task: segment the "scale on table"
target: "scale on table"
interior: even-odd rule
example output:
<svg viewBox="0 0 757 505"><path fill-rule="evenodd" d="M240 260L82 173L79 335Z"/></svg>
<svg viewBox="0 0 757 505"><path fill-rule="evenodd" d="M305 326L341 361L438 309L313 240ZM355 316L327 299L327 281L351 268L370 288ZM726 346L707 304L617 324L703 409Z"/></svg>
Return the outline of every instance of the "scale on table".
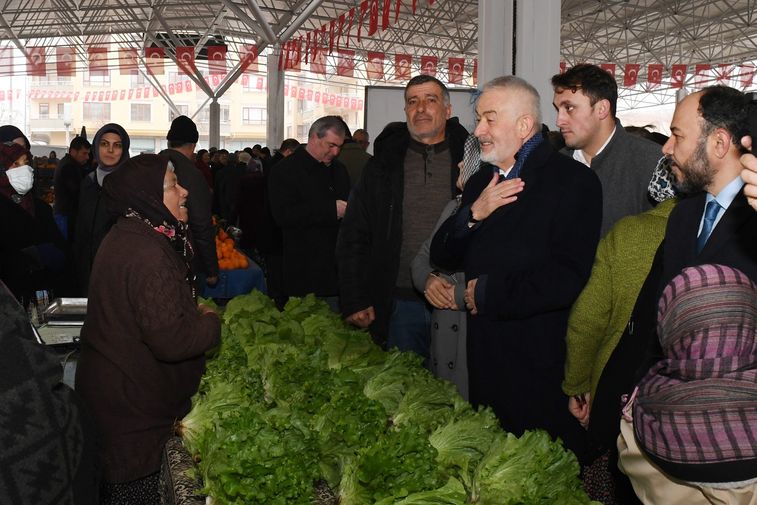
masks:
<svg viewBox="0 0 757 505"><path fill-rule="evenodd" d="M87 298L57 298L45 309L42 315L43 324L35 328L35 335L39 342L50 346L69 345L75 345L79 343L81 329L85 320L87 309Z"/></svg>

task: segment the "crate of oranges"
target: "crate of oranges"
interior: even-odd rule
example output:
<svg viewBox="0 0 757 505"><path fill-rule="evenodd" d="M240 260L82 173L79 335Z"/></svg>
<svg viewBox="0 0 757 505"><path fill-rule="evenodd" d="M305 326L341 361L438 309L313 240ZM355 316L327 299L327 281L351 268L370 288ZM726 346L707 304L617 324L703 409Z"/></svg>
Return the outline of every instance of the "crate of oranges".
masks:
<svg viewBox="0 0 757 505"><path fill-rule="evenodd" d="M248 269L249 263L248 258L235 247L234 239L230 237L228 233L220 227L215 237L216 249L220 270Z"/></svg>

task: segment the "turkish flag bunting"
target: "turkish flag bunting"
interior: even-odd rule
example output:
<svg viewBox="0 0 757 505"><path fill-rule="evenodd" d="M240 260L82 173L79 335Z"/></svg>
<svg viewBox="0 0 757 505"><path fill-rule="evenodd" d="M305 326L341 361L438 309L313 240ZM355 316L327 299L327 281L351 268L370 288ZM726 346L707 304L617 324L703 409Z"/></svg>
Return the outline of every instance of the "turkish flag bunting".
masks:
<svg viewBox="0 0 757 505"><path fill-rule="evenodd" d="M712 67L708 64L696 64L695 67L695 87L704 87L709 79L709 73Z"/></svg>
<svg viewBox="0 0 757 505"><path fill-rule="evenodd" d="M416 13L417 1L418 0L412 0L412 13L414 14Z"/></svg>
<svg viewBox="0 0 757 505"><path fill-rule="evenodd" d="M45 48L41 46L28 48L28 56L26 62L26 73L38 77L44 77L47 73L47 65L45 62Z"/></svg>
<svg viewBox="0 0 757 505"><path fill-rule="evenodd" d="M247 72L251 72L255 73L258 72L258 64L257 57L258 59L257 45L252 45L247 44L242 46L242 52L240 55L240 67L242 73Z"/></svg>
<svg viewBox="0 0 757 505"><path fill-rule="evenodd" d="M329 54L333 54L334 40L334 34L335 20L332 19L329 24ZM301 40L300 38L300 42L301 44Z"/></svg>
<svg viewBox="0 0 757 505"><path fill-rule="evenodd" d="M717 83L727 83L727 81L730 81L733 69L733 66L729 64L721 64L718 66L717 79Z"/></svg>
<svg viewBox="0 0 757 505"><path fill-rule="evenodd" d="M438 58L434 56L421 56L421 74L428 75L434 77L436 76L437 69L438 63Z"/></svg>
<svg viewBox="0 0 757 505"><path fill-rule="evenodd" d="M323 50L319 50L315 55L311 61L310 66L310 71L314 73L325 75L326 73L326 52Z"/></svg>
<svg viewBox="0 0 757 505"><path fill-rule="evenodd" d="M138 75L138 56L136 48L119 48L119 69L120 75Z"/></svg>
<svg viewBox="0 0 757 505"><path fill-rule="evenodd" d="M478 82L477 67L477 59L474 59L474 63L472 72L473 84L475 86L476 86Z"/></svg>
<svg viewBox="0 0 757 505"><path fill-rule="evenodd" d="M343 13L339 16L338 20L337 41L336 46L338 50L339 48L341 43L341 39L345 22L345 14Z"/></svg>
<svg viewBox="0 0 757 505"><path fill-rule="evenodd" d="M382 16L382 31L386 30L389 26L391 6L391 0L384 0Z"/></svg>
<svg viewBox="0 0 757 505"><path fill-rule="evenodd" d="M463 79L464 63L465 62L464 58L454 58L450 57L448 61L448 68L449 84L461 84Z"/></svg>
<svg viewBox="0 0 757 505"><path fill-rule="evenodd" d="M369 0L363 0L360 5L360 12L358 24L357 41L359 44L361 40L361 35L362 27L366 13L367 13L368 9Z"/></svg>
<svg viewBox="0 0 757 505"><path fill-rule="evenodd" d="M614 79L615 77L616 65L611 63L604 63L599 66L604 70L607 71Z"/></svg>
<svg viewBox="0 0 757 505"><path fill-rule="evenodd" d="M145 50L146 67L149 72L154 75L164 75L164 56L165 52L163 47L147 47Z"/></svg>
<svg viewBox="0 0 757 505"><path fill-rule="evenodd" d="M353 6L349 11L348 15L349 19L349 25L347 31L347 38L346 47L349 47L351 34L351 31L354 20L355 13L355 9Z"/></svg>
<svg viewBox="0 0 757 505"><path fill-rule="evenodd" d="M752 65L742 65L740 72L740 80L742 87L747 88L751 86L755 72L755 67Z"/></svg>
<svg viewBox="0 0 757 505"><path fill-rule="evenodd" d="M368 61L366 63L366 72L368 80L383 80L384 76L384 52L369 52L367 54Z"/></svg>
<svg viewBox="0 0 757 505"><path fill-rule="evenodd" d="M89 71L91 75L97 75L104 76L108 74L108 48L104 46L94 46L88 48L89 58Z"/></svg>
<svg viewBox="0 0 757 505"><path fill-rule="evenodd" d="M678 89L682 89L686 78L687 66L686 64L676 64L672 65L671 74L671 88Z"/></svg>
<svg viewBox="0 0 757 505"><path fill-rule="evenodd" d="M371 0L370 13L368 33L368 37L372 35L377 31L378 27L378 14L379 6L378 4L379 0Z"/></svg>
<svg viewBox="0 0 757 505"><path fill-rule="evenodd" d="M342 76L349 77L353 77L354 73L355 61L354 62L355 51L347 50L338 50L337 71L337 75Z"/></svg>
<svg viewBox="0 0 757 505"><path fill-rule="evenodd" d="M76 75L75 54L75 48L71 46L60 46L56 48L56 68L58 76L66 76L70 77Z"/></svg>
<svg viewBox="0 0 757 505"><path fill-rule="evenodd" d="M8 76L13 75L13 49L9 48L2 48L0 51L0 76Z"/></svg>
<svg viewBox="0 0 757 505"><path fill-rule="evenodd" d="M226 54L227 50L226 46L207 46L207 52L209 71L211 75L222 75L226 73Z"/></svg>
<svg viewBox="0 0 757 505"><path fill-rule="evenodd" d="M176 49L176 61L177 65L182 72L187 75L192 75L195 71L195 48L192 46L178 46Z"/></svg>
<svg viewBox="0 0 757 505"><path fill-rule="evenodd" d="M395 24L397 23L399 16L401 8L401 1L403 0L396 0L395 9L395 13L394 20Z"/></svg>
<svg viewBox="0 0 757 505"><path fill-rule="evenodd" d="M637 84L638 74L640 68L640 64L626 64L624 71L624 87L632 87Z"/></svg>
<svg viewBox="0 0 757 505"><path fill-rule="evenodd" d="M649 64L647 70L647 81L650 87L655 87L660 85L662 81L662 76L664 68L662 64Z"/></svg>
<svg viewBox="0 0 757 505"><path fill-rule="evenodd" d="M405 54L396 54L395 57L395 80L405 81L411 79L412 61L412 56Z"/></svg>

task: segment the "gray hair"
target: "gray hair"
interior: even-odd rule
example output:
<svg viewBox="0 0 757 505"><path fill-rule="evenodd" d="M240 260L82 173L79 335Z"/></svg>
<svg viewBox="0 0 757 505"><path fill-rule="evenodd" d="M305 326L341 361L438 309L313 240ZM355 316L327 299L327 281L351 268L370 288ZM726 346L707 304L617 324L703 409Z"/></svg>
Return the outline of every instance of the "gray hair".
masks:
<svg viewBox="0 0 757 505"><path fill-rule="evenodd" d="M512 75L496 77L483 85L482 92L495 88L518 91L526 94L531 98L529 106L538 128L541 123L540 96L536 88L522 78Z"/></svg>
<svg viewBox="0 0 757 505"><path fill-rule="evenodd" d="M345 137L347 133L346 129L346 125L344 121L341 117L333 115L328 116L324 116L316 120L311 126L308 133L308 139L314 135L319 139L324 137L329 130L340 136Z"/></svg>

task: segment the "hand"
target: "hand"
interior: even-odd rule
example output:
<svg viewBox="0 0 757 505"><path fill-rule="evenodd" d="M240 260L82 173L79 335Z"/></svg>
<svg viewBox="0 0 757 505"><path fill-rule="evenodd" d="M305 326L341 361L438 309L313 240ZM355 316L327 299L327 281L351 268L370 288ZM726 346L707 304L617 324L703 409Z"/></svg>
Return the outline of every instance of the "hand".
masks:
<svg viewBox="0 0 757 505"><path fill-rule="evenodd" d="M337 218L339 219L343 218L346 210L347 204L347 202L343 200L336 200L336 208Z"/></svg>
<svg viewBox="0 0 757 505"><path fill-rule="evenodd" d="M475 302L475 290L477 282L477 279L473 279L468 281L464 296L464 300L467 308L473 316L477 314L477 308Z"/></svg>
<svg viewBox="0 0 757 505"><path fill-rule="evenodd" d="M361 328L367 328L375 319L375 312L373 306L371 306L346 317L347 322Z"/></svg>
<svg viewBox="0 0 757 505"><path fill-rule="evenodd" d="M589 404L590 398L590 393L587 392L580 395L570 397L568 405L569 412L577 419L583 428L588 428L590 416L590 408Z"/></svg>
<svg viewBox="0 0 757 505"><path fill-rule="evenodd" d="M206 284L210 287L215 287L218 282L218 277L217 275L215 276L210 276L206 278Z"/></svg>
<svg viewBox="0 0 757 505"><path fill-rule="evenodd" d="M199 312L203 315L210 314L217 314L215 310L215 309L208 305L204 304L198 304L198 308Z"/></svg>
<svg viewBox="0 0 757 505"><path fill-rule="evenodd" d="M747 198L749 204L753 209L757 210L757 158L752 152L741 156L740 162L744 168L741 173L741 176L745 183L744 189L744 193ZM752 140L750 136L746 136L741 139L742 144L748 149L751 149L752 145Z"/></svg>
<svg viewBox="0 0 757 505"><path fill-rule="evenodd" d="M458 310L454 300L454 285L449 282L444 278L432 273L427 278L424 290L424 296L432 306L438 309L447 309Z"/></svg>
<svg viewBox="0 0 757 505"><path fill-rule="evenodd" d="M498 183L499 177L499 173L495 172L490 182L473 204L471 208L471 212L474 219L481 221L485 219L493 212L497 209L503 206L514 202L517 198L516 194L520 193L524 187L524 182L519 178L511 179Z"/></svg>

